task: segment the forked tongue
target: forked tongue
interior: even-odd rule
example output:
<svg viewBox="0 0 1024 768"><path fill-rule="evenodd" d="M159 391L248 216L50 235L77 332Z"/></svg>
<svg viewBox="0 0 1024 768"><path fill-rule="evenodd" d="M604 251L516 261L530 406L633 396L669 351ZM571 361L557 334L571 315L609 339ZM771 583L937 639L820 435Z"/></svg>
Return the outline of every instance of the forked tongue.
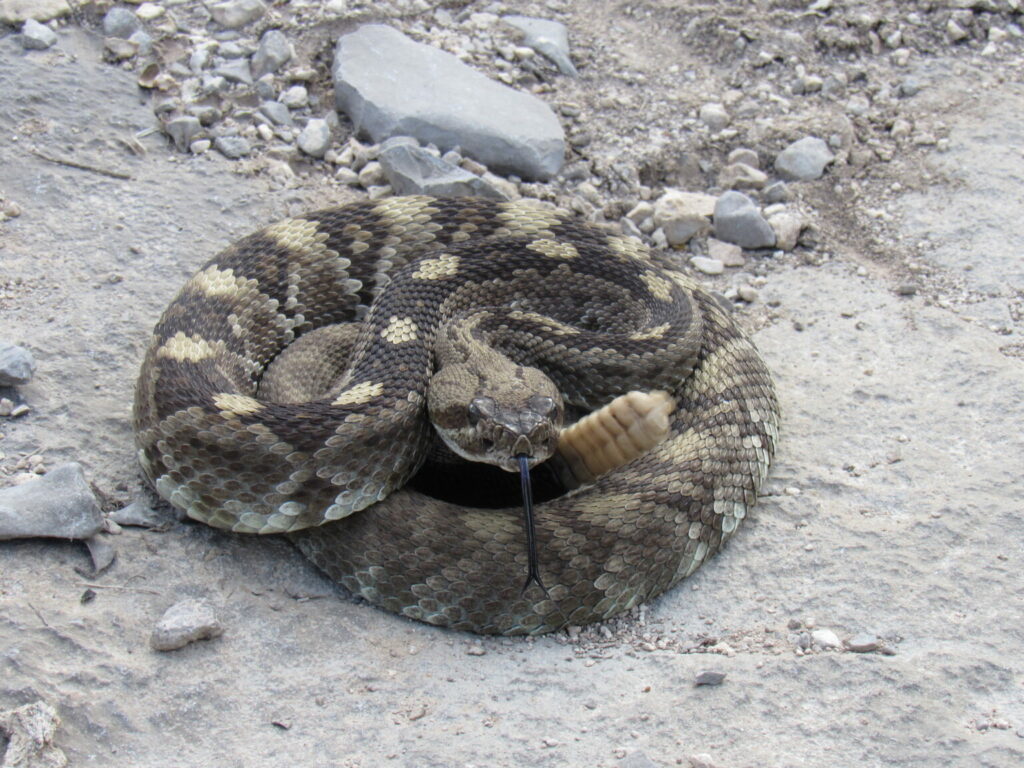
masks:
<svg viewBox="0 0 1024 768"><path fill-rule="evenodd" d="M546 596L550 596L540 577L536 542L535 525L533 513L532 487L529 468L528 457L525 453L519 453L516 457L519 461L524 514L524 526L526 534L528 557L528 575L522 589L524 595L531 583L536 583Z"/></svg>

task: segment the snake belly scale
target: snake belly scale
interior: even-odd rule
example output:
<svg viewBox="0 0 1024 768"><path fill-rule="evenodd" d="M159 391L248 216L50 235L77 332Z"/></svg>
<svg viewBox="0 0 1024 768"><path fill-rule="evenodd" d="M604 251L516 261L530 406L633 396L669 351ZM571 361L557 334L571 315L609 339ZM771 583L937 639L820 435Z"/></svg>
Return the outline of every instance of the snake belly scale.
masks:
<svg viewBox="0 0 1024 768"><path fill-rule="evenodd" d="M198 521L242 533L289 533L302 551L329 576L373 604L421 621L483 633L535 634L609 618L667 590L702 564L731 536L754 503L775 451L779 414L771 376L752 344L716 298L639 242L587 225L560 211L521 202L401 197L328 209L278 222L229 246L191 277L157 324L138 379L133 420L142 469L160 496ZM438 370L438 350L464 339L517 365L541 370L573 413L591 412L630 390L666 390L676 401L667 439L631 462L535 507L540 563L546 590L520 590L527 559L519 508L476 509L429 496L407 485L437 441L427 412L428 386ZM324 348L317 359L336 361L323 392L300 402L264 397L260 381L277 357L298 339L358 322L343 353ZM488 367L478 374L487 387Z"/></svg>

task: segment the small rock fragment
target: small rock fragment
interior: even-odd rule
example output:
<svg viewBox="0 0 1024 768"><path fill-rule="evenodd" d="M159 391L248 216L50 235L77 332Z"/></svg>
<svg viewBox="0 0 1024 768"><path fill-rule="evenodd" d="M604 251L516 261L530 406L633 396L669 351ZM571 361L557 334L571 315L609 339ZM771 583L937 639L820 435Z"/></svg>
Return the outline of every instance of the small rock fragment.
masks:
<svg viewBox="0 0 1024 768"><path fill-rule="evenodd" d="M743 255L742 250L739 246L719 240L715 238L709 238L707 242L709 256L721 262L724 266L731 267L739 267L745 265L745 259Z"/></svg>
<svg viewBox="0 0 1024 768"><path fill-rule="evenodd" d="M175 521L175 516L157 511L141 500L135 500L124 507L109 514L109 518L118 524L124 526L142 527L152 529L163 529L172 525Z"/></svg>
<svg viewBox="0 0 1024 768"><path fill-rule="evenodd" d="M331 140L331 131L327 120L319 118L314 118L309 120L297 139L297 144L304 153L313 157L322 158L330 146Z"/></svg>
<svg viewBox="0 0 1024 768"><path fill-rule="evenodd" d="M775 234L776 238L775 247L783 251L792 251L796 246L803 227L803 220L799 215L791 213L779 213L769 217L768 222Z"/></svg>
<svg viewBox="0 0 1024 768"><path fill-rule="evenodd" d="M183 151L190 146L195 137L203 130L199 119L192 116L179 116L167 122L164 126L165 132L171 137L179 151Z"/></svg>
<svg viewBox="0 0 1024 768"><path fill-rule="evenodd" d="M842 644L837 635L832 630L826 629L817 629L812 631L811 636L815 645L824 650L832 650L841 648Z"/></svg>
<svg viewBox="0 0 1024 768"><path fill-rule="evenodd" d="M710 218L714 211L715 201L714 196L697 193L692 193L669 189L654 204L653 222L655 226L661 229L669 245L680 246L688 242L693 236L707 232L710 228Z"/></svg>
<svg viewBox="0 0 1024 768"><path fill-rule="evenodd" d="M502 200L508 196L486 180L464 169L450 164L423 148L404 142L392 143L405 136L383 142L379 158L380 165L389 183L397 194L427 194L438 197L476 196Z"/></svg>
<svg viewBox="0 0 1024 768"><path fill-rule="evenodd" d="M35 371L36 364L31 353L25 348L6 341L0 341L0 386L20 386L30 382Z"/></svg>
<svg viewBox="0 0 1024 768"><path fill-rule="evenodd" d="M825 166L832 162L834 157L825 141L816 137L805 137L789 145L776 158L775 167L779 174L786 180L812 180L820 178L823 174Z"/></svg>
<svg viewBox="0 0 1024 768"><path fill-rule="evenodd" d="M881 643L877 637L869 634L861 633L850 638L843 642L847 650L857 653L868 653L876 651L881 647Z"/></svg>
<svg viewBox="0 0 1024 768"><path fill-rule="evenodd" d="M237 136L223 136L217 137L214 141L214 146L221 154L230 159L237 159L246 156L250 153L250 145L247 139Z"/></svg>
<svg viewBox="0 0 1024 768"><path fill-rule="evenodd" d="M57 36L55 32L47 26L33 19L28 19L24 24L21 31L21 43L23 48L30 50L42 50L52 47L57 41Z"/></svg>
<svg viewBox="0 0 1024 768"><path fill-rule="evenodd" d="M80 463L70 462L57 467L40 478L16 486L0 489L0 540L33 537L46 537L70 539L89 539L102 529L102 516L97 502L86 480Z"/></svg>
<svg viewBox="0 0 1024 768"><path fill-rule="evenodd" d="M760 169L760 163L759 158L755 150L742 147L738 147L729 153L727 160L728 164L738 163L742 163L753 168Z"/></svg>
<svg viewBox="0 0 1024 768"><path fill-rule="evenodd" d="M299 109L308 106L309 103L308 92L305 86L299 85L294 85L286 90L278 97L278 101L291 109Z"/></svg>
<svg viewBox="0 0 1024 768"><path fill-rule="evenodd" d="M215 638L223 634L224 628L211 605L205 599L186 599L168 608L153 631L150 640L151 647L158 651L167 651L177 649L198 640Z"/></svg>
<svg viewBox="0 0 1024 768"><path fill-rule="evenodd" d="M740 192L728 191L718 198L714 208L714 230L717 238L740 246L747 249L768 248L775 244L776 236L770 225L762 216L755 203Z"/></svg>
<svg viewBox="0 0 1024 768"><path fill-rule="evenodd" d="M741 162L737 162L725 166L719 175L718 183L723 189L761 189L768 183L768 175L758 169Z"/></svg>
<svg viewBox="0 0 1024 768"><path fill-rule="evenodd" d="M266 12L267 8L262 0L226 0L226 2L221 2L209 8L212 17L220 25L230 29L240 27L250 23L262 17Z"/></svg>
<svg viewBox="0 0 1024 768"><path fill-rule="evenodd" d="M652 760L642 751L636 751L629 754L617 764L618 768L658 768L658 765Z"/></svg>
<svg viewBox="0 0 1024 768"><path fill-rule="evenodd" d="M721 103L706 103L700 107L699 114L701 121L707 125L712 131L719 131L728 126L731 121L731 117Z"/></svg>
<svg viewBox="0 0 1024 768"><path fill-rule="evenodd" d="M555 21L523 16L503 16L502 20L522 32L525 45L535 50L556 65L561 73L574 78L579 74L570 59L568 36L565 25Z"/></svg>
<svg viewBox="0 0 1024 768"><path fill-rule="evenodd" d="M718 671L704 671L699 673L695 679L695 686L716 686L721 684L726 677L726 673Z"/></svg>
<svg viewBox="0 0 1024 768"><path fill-rule="evenodd" d="M127 39L135 32L141 29L142 25L138 17L131 10L116 6L109 9L103 19L103 26L104 34L108 37Z"/></svg>
<svg viewBox="0 0 1024 768"><path fill-rule="evenodd" d="M61 749L52 744L61 721L55 709L44 701L40 700L17 708L0 712L0 737L7 741L6 748L1 756L3 768L65 768L68 764L67 758Z"/></svg>
<svg viewBox="0 0 1024 768"><path fill-rule="evenodd" d="M116 556L116 550L107 540L98 535L86 539L86 546L88 547L94 568L94 575L100 574L110 567Z"/></svg>
<svg viewBox="0 0 1024 768"><path fill-rule="evenodd" d="M695 256L690 258L690 264L696 269L704 274L713 275L723 274L724 268L724 264L718 259L701 256Z"/></svg>
<svg viewBox="0 0 1024 768"><path fill-rule="evenodd" d="M239 83L247 85L252 85L254 81L252 73L250 69L249 62L243 58L229 59L219 64L213 71L214 75L222 77L230 83Z"/></svg>
<svg viewBox="0 0 1024 768"><path fill-rule="evenodd" d="M104 48L110 59L117 61L118 60L128 59L136 55L139 49L139 44L131 40L123 39L115 37L108 37L104 39Z"/></svg>
<svg viewBox="0 0 1024 768"><path fill-rule="evenodd" d="M275 73L293 57L293 50L285 34L278 30L272 29L265 32L261 38L259 46L252 58L252 75L257 78L269 73Z"/></svg>
<svg viewBox="0 0 1024 768"><path fill-rule="evenodd" d="M789 198L789 189L785 182L778 181L771 184L765 188L763 194L765 203L770 203L786 202Z"/></svg>

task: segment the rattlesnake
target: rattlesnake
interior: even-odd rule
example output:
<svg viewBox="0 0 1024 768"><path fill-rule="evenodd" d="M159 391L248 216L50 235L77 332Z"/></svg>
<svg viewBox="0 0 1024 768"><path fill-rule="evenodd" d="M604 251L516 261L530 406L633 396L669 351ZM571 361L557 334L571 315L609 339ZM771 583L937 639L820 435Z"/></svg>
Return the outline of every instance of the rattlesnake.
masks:
<svg viewBox="0 0 1024 768"><path fill-rule="evenodd" d="M754 504L777 441L778 408L769 371L719 299L639 242L580 222L568 214L528 203L401 197L318 211L274 224L227 247L189 280L158 322L138 379L133 417L143 471L161 496L199 521L238 532L289 532L302 551L332 578L372 603L421 621L484 633L537 633L611 617L670 588L717 551ZM535 464L554 450L563 409L574 419L634 389L666 391L675 407L663 442L577 490L555 485L537 507L536 537L544 588L521 589L527 556L517 499L503 488L504 472L459 460L467 443L503 467L512 441ZM316 394L299 403L289 385L261 381L271 365L299 371L293 378ZM454 502L468 486L469 502ZM429 455L441 457L418 472ZM514 414L506 399L523 404ZM434 470L447 479L430 483Z"/></svg>

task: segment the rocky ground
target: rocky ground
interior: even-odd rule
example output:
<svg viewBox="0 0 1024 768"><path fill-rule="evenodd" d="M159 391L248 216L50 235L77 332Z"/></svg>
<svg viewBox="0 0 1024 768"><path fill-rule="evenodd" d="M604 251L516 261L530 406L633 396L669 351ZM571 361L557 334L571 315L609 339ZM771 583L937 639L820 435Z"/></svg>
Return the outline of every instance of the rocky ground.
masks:
<svg viewBox="0 0 1024 768"><path fill-rule="evenodd" d="M466 766L524 764L559 766L1014 766L1024 761L1022 433L1024 414L1024 200L1022 10L1018 0L511 2L106 2L0 0L0 317L0 486L0 634L0 752L11 765L224 766ZM480 194L536 198L674 250L680 264L729 298L776 375L784 416L780 453L755 515L724 552L674 591L618 620L539 639L482 639L409 622L355 601L321 577L286 541L229 535L175 519L142 487L129 421L133 382L151 326L185 278L223 245L269 221L315 207L393 193L405 180L383 150L333 111L334 42L369 22L386 24L550 105L565 133L564 165L550 181L486 164L468 150L414 145ZM12 532L9 508L29 509L38 475L85 498L90 546ZM511 13L558 21L568 29L569 53L523 37L501 18ZM810 171L794 170L780 155L809 137ZM168 652L181 620L208 638ZM91 489L75 480L71 462L78 462Z"/></svg>

